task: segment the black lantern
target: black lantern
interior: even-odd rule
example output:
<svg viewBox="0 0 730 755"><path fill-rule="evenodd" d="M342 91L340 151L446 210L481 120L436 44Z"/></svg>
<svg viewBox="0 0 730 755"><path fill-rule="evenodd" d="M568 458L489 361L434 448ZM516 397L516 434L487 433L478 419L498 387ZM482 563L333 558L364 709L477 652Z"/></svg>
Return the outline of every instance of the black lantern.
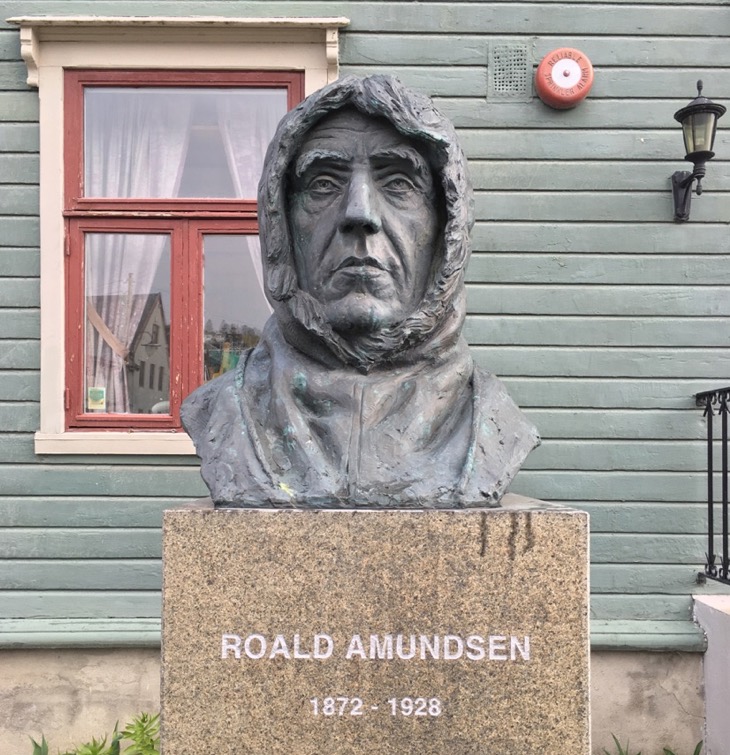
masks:
<svg viewBox="0 0 730 755"><path fill-rule="evenodd" d="M702 192L701 179L705 176L705 163L714 157L713 148L718 119L726 112L726 108L701 95L703 84L701 80L697 82L698 96L686 106L677 111L674 116L682 125L686 154L685 159L694 164L693 172L677 171L672 176L672 184L674 200L674 218L678 223L689 220L691 195L693 182L697 180L696 192L699 196Z"/></svg>

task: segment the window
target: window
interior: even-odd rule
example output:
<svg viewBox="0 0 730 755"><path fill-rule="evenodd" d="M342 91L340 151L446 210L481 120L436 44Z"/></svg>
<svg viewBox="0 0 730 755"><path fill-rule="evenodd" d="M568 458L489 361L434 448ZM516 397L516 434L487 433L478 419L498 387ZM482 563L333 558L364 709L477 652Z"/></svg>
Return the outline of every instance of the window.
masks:
<svg viewBox="0 0 730 755"><path fill-rule="evenodd" d="M235 272L244 283L256 278L257 241L253 198L237 190L227 139L211 109L190 100L174 105L189 115L184 159L176 177L160 173L154 186L125 188L103 146L119 130L104 124L106 101L122 91L131 98L123 118L142 118L145 88L171 102L176 96L226 99L235 89L267 88L246 78L254 73L299 77L303 96L337 78L338 30L349 22L345 18L84 17L36 16L8 20L20 27L21 52L28 68L28 84L40 87L41 409L34 449L40 454L194 454L191 440L178 428L177 407L186 390L234 365L237 351L253 342L256 326L223 308L219 284ZM89 145L90 161L84 161L84 90L89 91L89 129L99 141ZM182 125L169 117L164 149L174 153ZM105 269L113 263L128 286L102 284ZM60 127L70 106L65 91L77 103L71 122ZM180 313L194 306L196 326L186 324ZM202 279L206 292L203 302L195 299ZM151 364L156 377L151 389L149 376ZM129 130L139 140L140 128ZM132 209L141 198L145 207Z"/></svg>
<svg viewBox="0 0 730 755"><path fill-rule="evenodd" d="M242 350L255 344L270 310L264 294L256 218L256 193L265 151L281 117L303 98L303 76L297 72L115 70L70 70L65 72L65 213L67 226L66 429L107 428L180 430L179 411L181 400L201 383L234 367ZM169 378L159 389L156 381L162 370Z"/></svg>

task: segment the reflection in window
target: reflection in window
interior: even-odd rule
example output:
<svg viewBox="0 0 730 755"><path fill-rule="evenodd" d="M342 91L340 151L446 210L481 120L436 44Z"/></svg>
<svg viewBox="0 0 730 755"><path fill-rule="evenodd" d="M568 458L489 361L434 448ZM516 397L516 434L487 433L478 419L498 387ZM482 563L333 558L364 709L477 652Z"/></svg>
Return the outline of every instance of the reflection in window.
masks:
<svg viewBox="0 0 730 755"><path fill-rule="evenodd" d="M170 251L169 236L159 234L141 234L86 233L85 252L85 379L86 411L100 413L150 413L156 405L169 401L168 385L161 391L154 388L154 369L164 368L169 372L169 329ZM149 382L145 382L145 366L149 375ZM135 372L140 372L137 381L133 376ZM156 327L157 341L153 336Z"/></svg>
<svg viewBox="0 0 730 755"><path fill-rule="evenodd" d="M209 380L235 367L243 351L257 344L264 324L272 311L263 291L263 277L259 239L253 235L232 235L204 234L204 379Z"/></svg>

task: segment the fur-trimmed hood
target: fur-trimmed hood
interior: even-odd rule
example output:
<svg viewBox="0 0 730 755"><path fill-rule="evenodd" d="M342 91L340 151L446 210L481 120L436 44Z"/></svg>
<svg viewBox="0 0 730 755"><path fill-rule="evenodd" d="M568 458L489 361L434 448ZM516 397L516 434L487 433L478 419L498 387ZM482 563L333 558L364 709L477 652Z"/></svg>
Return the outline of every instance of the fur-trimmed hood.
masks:
<svg viewBox="0 0 730 755"><path fill-rule="evenodd" d="M425 357L433 347L441 349L450 345L459 337L465 313L464 272L470 253L469 233L473 222L473 201L466 161L451 123L435 109L430 99L405 88L397 79L382 74L365 78L345 77L314 93L283 118L268 149L259 188L259 221L266 294L274 309L286 339L301 350L335 364L345 364L366 372L379 367ZM403 321L359 339L344 339L330 327L318 302L299 287L288 219L287 193L291 166L306 138L320 120L344 108L354 108L364 114L386 120L400 133L412 141L428 159L435 177L441 202L445 205L444 225L434 267L420 306Z"/></svg>

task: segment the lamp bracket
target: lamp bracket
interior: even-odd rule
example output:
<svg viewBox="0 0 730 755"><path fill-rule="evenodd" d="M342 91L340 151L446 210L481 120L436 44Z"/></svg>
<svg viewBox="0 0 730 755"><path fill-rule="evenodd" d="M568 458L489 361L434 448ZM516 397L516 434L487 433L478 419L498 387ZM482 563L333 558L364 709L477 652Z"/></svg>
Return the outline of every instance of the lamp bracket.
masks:
<svg viewBox="0 0 730 755"><path fill-rule="evenodd" d="M695 177L694 172L686 171L678 171L672 174L672 185L674 204L674 220L677 222L686 222L690 216L690 208L692 192L692 187Z"/></svg>

